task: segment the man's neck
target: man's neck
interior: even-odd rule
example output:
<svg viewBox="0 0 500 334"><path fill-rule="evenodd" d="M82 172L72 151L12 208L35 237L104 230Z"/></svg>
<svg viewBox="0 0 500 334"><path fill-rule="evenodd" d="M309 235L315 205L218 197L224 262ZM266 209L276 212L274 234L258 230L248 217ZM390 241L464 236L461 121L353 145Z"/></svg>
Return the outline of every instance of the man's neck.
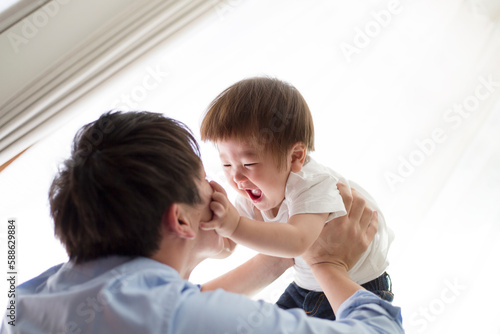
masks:
<svg viewBox="0 0 500 334"><path fill-rule="evenodd" d="M160 249L154 254L150 258L159 262L167 265L175 269L180 275L184 279L188 279L193 269L198 265L201 260L197 261L195 256L191 255L191 250L190 243L182 240L179 242L173 241L175 240L171 240L167 242L162 242L160 245Z"/></svg>

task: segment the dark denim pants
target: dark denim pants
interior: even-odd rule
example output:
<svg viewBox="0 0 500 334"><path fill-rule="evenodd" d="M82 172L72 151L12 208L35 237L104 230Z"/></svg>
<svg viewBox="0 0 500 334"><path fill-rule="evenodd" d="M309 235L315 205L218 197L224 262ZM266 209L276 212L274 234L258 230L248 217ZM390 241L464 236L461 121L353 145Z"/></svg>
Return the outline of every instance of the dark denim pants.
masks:
<svg viewBox="0 0 500 334"><path fill-rule="evenodd" d="M300 308L304 310L308 316L332 320L336 319L335 315L324 293L304 289L300 287L294 282L292 282L278 300L276 304L281 308L285 309L296 308ZM389 275L385 272L381 276L362 285L367 290L377 295L384 300L391 302L393 301L394 296L392 292L392 283Z"/></svg>

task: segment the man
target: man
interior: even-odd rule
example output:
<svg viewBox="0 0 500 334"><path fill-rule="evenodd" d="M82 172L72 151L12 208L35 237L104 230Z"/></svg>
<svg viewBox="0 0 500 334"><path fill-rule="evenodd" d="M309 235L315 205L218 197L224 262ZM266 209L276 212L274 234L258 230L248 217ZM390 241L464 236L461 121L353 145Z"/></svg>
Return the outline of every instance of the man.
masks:
<svg viewBox="0 0 500 334"><path fill-rule="evenodd" d="M329 330L334 333L359 332L402 333L400 310L363 289L349 279L347 272L367 247L377 228L377 219L358 194L339 184L348 214L328 224L319 239L304 255L339 319L335 322L308 317L299 309L285 310L261 301L254 301L232 291L250 294L271 282L292 264L290 260L259 255L231 272L199 288L187 281L194 267L208 257L222 257L230 253L233 244L211 231L201 230L200 222L211 220L210 201L215 189L222 190L206 181L196 141L183 124L158 114L144 112L122 113L106 113L96 121L85 126L75 136L72 154L54 180L49 193L51 211L55 225L55 233L67 250L70 261L52 268L17 288L17 316L13 327L4 317L2 333L281 333L289 332L310 333ZM272 270L262 270L262 263L266 264Z"/></svg>

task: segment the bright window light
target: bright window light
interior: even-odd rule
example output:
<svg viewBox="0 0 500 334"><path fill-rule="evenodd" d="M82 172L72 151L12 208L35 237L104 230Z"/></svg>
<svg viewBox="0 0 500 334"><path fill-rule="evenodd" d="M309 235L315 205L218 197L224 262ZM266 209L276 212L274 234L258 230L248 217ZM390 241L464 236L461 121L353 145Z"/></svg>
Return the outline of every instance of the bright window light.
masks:
<svg viewBox="0 0 500 334"><path fill-rule="evenodd" d="M500 240L500 145L500 23L477 9L477 2L435 1L282 1L226 1L215 7L212 13L143 57L72 106L75 117L65 126L32 147L0 174L0 218L17 218L19 235L19 280L24 281L67 259L65 251L53 235L53 224L49 216L47 192L58 166L69 154L71 141L78 128L110 109L155 111L186 123L199 139L199 127L206 106L226 87L244 78L257 75L275 76L296 86L308 102L315 122L316 159L363 186L376 199L396 237L391 249L389 272L392 278L396 305L402 306L406 333L433 333L500 332L496 313L500 292L490 282L500 275L498 260ZM206 260L192 273L191 282L202 283L231 269L252 256L254 252L240 246L230 258L223 260ZM208 175L229 189L223 178L217 152L212 145L201 143L202 156ZM274 302L292 278L288 273L255 297ZM5 241L5 230L0 235Z"/></svg>

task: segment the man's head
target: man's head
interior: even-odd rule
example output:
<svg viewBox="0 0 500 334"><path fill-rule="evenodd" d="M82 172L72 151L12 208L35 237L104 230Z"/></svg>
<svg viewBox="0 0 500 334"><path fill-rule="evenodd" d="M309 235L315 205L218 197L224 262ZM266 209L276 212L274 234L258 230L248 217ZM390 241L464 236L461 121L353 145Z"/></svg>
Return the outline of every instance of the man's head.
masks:
<svg viewBox="0 0 500 334"><path fill-rule="evenodd" d="M275 79L263 77L256 77L237 82L225 90L211 103L201 125L201 139L215 142L218 147L225 173L229 183L242 195L250 199L259 210L277 210L283 200L286 181L290 171L299 172L308 153L314 150L314 131L312 117L306 102L296 88L285 82Z"/></svg>
<svg viewBox="0 0 500 334"><path fill-rule="evenodd" d="M165 211L174 203L182 203L195 206L203 201L199 191L204 175L198 146L192 134L184 124L158 114L146 112L115 113L107 112L96 121L82 127L75 136L71 156L64 164L52 183L49 193L51 213L55 223L55 233L64 245L71 260L82 262L109 255L142 256L150 257L157 251L161 240L161 225Z"/></svg>

